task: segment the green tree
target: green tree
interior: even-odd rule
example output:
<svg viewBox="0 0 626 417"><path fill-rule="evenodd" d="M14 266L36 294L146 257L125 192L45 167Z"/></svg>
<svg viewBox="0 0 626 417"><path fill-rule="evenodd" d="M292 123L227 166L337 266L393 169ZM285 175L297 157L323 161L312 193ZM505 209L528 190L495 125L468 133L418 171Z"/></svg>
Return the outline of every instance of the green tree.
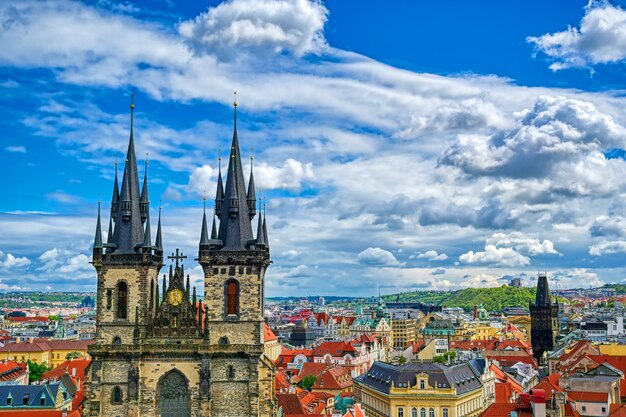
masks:
<svg viewBox="0 0 626 417"><path fill-rule="evenodd" d="M39 381L44 373L52 369L52 368L43 363L39 364L30 360L27 361L29 372L29 384L36 381Z"/></svg>
<svg viewBox="0 0 626 417"><path fill-rule="evenodd" d="M65 360L69 360L77 358L82 358L83 356L83 354L77 351L74 351L69 353L65 356Z"/></svg>
<svg viewBox="0 0 626 417"><path fill-rule="evenodd" d="M401 364L403 364L407 362L407 358L403 356L400 356L398 359L398 363Z"/></svg>
<svg viewBox="0 0 626 417"><path fill-rule="evenodd" d="M317 379L314 375L307 375L300 380L297 385L300 388L305 390L310 391L312 387L315 383Z"/></svg>

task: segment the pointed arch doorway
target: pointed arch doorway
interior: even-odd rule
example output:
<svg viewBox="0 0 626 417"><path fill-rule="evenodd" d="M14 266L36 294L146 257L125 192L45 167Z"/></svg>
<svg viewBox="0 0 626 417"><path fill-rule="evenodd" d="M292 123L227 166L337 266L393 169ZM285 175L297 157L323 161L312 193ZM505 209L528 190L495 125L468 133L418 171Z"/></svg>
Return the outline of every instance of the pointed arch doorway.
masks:
<svg viewBox="0 0 626 417"><path fill-rule="evenodd" d="M184 375L176 370L172 370L163 376L160 381L158 387L158 401L160 417L190 417L190 399L188 382Z"/></svg>

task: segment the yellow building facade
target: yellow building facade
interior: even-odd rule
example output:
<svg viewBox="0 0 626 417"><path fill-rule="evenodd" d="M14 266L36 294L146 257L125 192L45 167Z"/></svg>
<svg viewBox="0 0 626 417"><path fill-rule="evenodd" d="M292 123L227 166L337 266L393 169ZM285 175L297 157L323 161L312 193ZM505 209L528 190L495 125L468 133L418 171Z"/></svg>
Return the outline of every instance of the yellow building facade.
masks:
<svg viewBox="0 0 626 417"><path fill-rule="evenodd" d="M394 348L404 348L411 342L416 341L417 329L417 325L416 320L408 318L391 318L391 339Z"/></svg>
<svg viewBox="0 0 626 417"><path fill-rule="evenodd" d="M479 375L475 374L466 363L449 367L431 363L415 363L394 366L377 361L367 373L355 378L355 396L368 417L476 417L483 411L482 385Z"/></svg>

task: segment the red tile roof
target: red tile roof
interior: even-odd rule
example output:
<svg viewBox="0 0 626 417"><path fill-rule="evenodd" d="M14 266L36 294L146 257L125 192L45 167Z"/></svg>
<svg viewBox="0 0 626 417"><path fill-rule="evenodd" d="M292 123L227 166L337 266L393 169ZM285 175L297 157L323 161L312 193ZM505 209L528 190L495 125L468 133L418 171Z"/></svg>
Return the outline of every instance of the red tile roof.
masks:
<svg viewBox="0 0 626 417"><path fill-rule="evenodd" d="M14 379L22 375L26 372L26 364L13 361L0 361L0 381L9 381Z"/></svg>
<svg viewBox="0 0 626 417"><path fill-rule="evenodd" d="M353 384L353 380L349 372L342 367L338 366L326 369L322 374L318 375L315 383L312 387L312 389L319 390L325 390L329 389L336 390L343 390L352 386Z"/></svg>
<svg viewBox="0 0 626 417"><path fill-rule="evenodd" d="M264 341L267 342L271 341L278 340L278 338L271 329L267 323L264 323Z"/></svg>
<svg viewBox="0 0 626 417"><path fill-rule="evenodd" d="M350 343L343 341L337 342L324 342L317 347L314 351L313 356L319 357L328 354L332 356L337 356L341 357L347 354L353 354L357 351Z"/></svg>
<svg viewBox="0 0 626 417"><path fill-rule="evenodd" d="M531 409L525 407L521 409L519 404L495 403L490 405L487 409L480 414L479 417L510 417L511 412L517 412L517 417L534 417Z"/></svg>
<svg viewBox="0 0 626 417"><path fill-rule="evenodd" d="M605 392L594 392L572 391L568 391L568 399L572 401L585 402L608 403L609 395Z"/></svg>
<svg viewBox="0 0 626 417"><path fill-rule="evenodd" d="M74 374L76 378L80 379L81 383L85 380L85 370L87 366L91 363L91 359L80 358L76 358L64 362L53 369L44 373L42 376L42 379L50 379L59 380L61 376L67 373L71 376Z"/></svg>

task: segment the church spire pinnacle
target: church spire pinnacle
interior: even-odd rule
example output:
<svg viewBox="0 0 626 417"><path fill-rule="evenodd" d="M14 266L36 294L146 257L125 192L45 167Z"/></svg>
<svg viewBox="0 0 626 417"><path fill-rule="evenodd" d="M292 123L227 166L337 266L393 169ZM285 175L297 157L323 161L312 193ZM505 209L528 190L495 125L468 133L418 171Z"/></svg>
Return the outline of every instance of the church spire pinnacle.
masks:
<svg viewBox="0 0 626 417"><path fill-rule="evenodd" d="M203 218L202 222L201 233L200 244L201 248L210 244L209 241L207 222L206 215L206 196L204 196L203 199Z"/></svg>
<svg viewBox="0 0 626 417"><path fill-rule="evenodd" d="M157 233L155 245L157 252L158 252L162 253L163 251L162 239L161 224L161 206L159 206L159 213L158 220Z"/></svg>
<svg viewBox="0 0 626 417"><path fill-rule="evenodd" d="M103 247L101 228L101 218L100 214L101 208L101 203L99 199L98 202L98 207L97 222L95 234L94 243L93 249L100 249L100 251Z"/></svg>
<svg viewBox="0 0 626 417"><path fill-rule="evenodd" d="M149 207L148 179L148 153L146 153L144 179L141 193L140 202L140 209L142 222L145 222L148 217Z"/></svg>
<svg viewBox="0 0 626 417"><path fill-rule="evenodd" d="M218 156L218 174L217 187L215 201L215 212L217 216L221 216L224 200L224 190L221 169L221 156ZM218 152L219 155L219 149Z"/></svg>
<svg viewBox="0 0 626 417"><path fill-rule="evenodd" d="M251 220L256 214L256 196L254 180L253 173L253 165L254 157L252 154L250 157L250 174L248 184L247 196L248 210L249 216ZM250 151L253 151L252 147Z"/></svg>
<svg viewBox="0 0 626 417"><path fill-rule="evenodd" d="M123 253L135 253L135 249L137 245L142 246L144 231L142 225L142 221L140 207L140 197L137 164L134 142L134 97L131 106L131 125L129 141L125 164L118 209L116 213L115 221L114 242L116 246L116 252Z"/></svg>

